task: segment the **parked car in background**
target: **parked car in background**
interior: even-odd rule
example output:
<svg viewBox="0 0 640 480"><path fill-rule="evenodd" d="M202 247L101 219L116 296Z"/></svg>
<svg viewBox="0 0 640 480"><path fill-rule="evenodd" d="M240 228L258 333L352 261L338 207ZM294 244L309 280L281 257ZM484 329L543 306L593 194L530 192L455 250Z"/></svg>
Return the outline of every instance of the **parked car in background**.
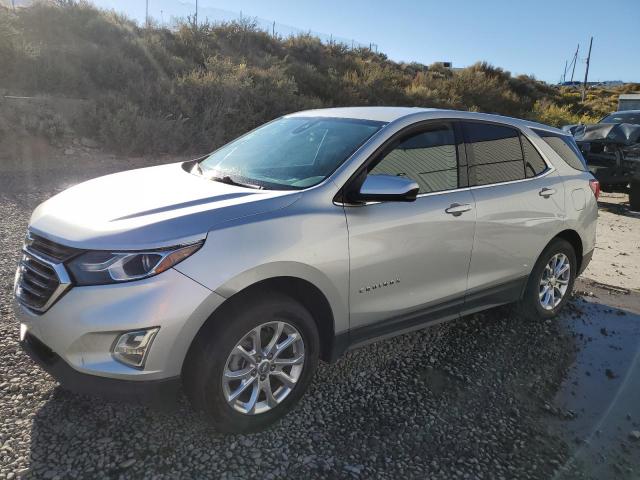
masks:
<svg viewBox="0 0 640 480"><path fill-rule="evenodd" d="M571 132L587 163L590 170L599 181L603 190L629 192L630 206L632 210L640 211L640 110L625 110L612 113L603 118L598 124L590 125L575 125L564 128Z"/></svg>
<svg viewBox="0 0 640 480"><path fill-rule="evenodd" d="M260 430L286 414L310 384L319 359L333 361L350 348L513 301L521 313L535 321L552 318L566 304L575 280L592 258L596 233L598 183L587 170L571 136L554 128L522 120L479 113L429 109L372 107L317 110L288 115L264 125L199 160L123 172L78 184L39 205L32 216L15 281L23 348L68 389L111 396L157 396L183 386L193 405L205 412L221 430L239 432Z"/></svg>

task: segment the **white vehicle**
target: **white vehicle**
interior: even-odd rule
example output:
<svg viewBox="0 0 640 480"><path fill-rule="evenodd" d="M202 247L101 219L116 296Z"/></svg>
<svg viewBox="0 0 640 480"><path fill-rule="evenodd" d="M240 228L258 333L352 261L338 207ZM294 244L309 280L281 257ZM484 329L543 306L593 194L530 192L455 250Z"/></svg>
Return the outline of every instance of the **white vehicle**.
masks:
<svg viewBox="0 0 640 480"><path fill-rule="evenodd" d="M200 160L110 174L75 186L42 203L33 213L14 287L20 310L22 344L37 362L68 388L112 396L155 396L175 391L182 384L193 404L206 412L221 430L242 432L261 429L286 414L308 387L319 359L330 362L352 347L513 301L527 317L552 318L567 301L575 279L592 257L596 232L598 184L586 169L571 137L558 129L517 119L467 112L427 109L369 107L307 111L286 116L262 126Z"/></svg>

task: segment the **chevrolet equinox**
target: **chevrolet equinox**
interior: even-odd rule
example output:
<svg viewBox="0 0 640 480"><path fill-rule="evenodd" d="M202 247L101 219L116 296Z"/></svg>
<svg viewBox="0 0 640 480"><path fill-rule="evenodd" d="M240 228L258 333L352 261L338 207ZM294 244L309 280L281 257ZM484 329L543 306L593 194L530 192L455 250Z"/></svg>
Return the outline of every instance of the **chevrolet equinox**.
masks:
<svg viewBox="0 0 640 480"><path fill-rule="evenodd" d="M315 110L286 115L252 131L200 159L108 175L73 186L39 205L31 218L15 280L21 343L34 360L68 389L118 398L144 398L176 393L182 387L195 407L202 410L221 431L243 432L260 430L287 413L308 387L320 358L330 363L350 348L513 301L521 316L540 320L554 317L567 301L575 280L591 259L595 242L599 185L589 172L571 136L557 129L523 120L479 113L414 108L366 107Z"/></svg>

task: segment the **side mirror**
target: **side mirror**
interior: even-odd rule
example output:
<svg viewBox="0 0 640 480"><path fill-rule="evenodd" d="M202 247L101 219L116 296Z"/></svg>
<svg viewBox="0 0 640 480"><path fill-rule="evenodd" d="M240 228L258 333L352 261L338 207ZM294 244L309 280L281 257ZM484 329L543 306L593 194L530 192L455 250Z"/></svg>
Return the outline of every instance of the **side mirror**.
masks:
<svg viewBox="0 0 640 480"><path fill-rule="evenodd" d="M388 201L411 202L416 200L419 189L419 185L414 181L405 177L400 176L384 175L370 175L366 177L358 192L354 192L351 196L351 200L358 202L363 202L378 201L383 202Z"/></svg>

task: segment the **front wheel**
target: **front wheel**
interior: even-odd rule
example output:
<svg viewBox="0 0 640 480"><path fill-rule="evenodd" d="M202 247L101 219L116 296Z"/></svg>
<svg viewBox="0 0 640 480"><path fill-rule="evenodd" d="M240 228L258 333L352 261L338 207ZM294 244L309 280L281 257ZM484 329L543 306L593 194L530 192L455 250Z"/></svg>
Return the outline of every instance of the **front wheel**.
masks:
<svg viewBox="0 0 640 480"><path fill-rule="evenodd" d="M183 370L183 378L186 392L195 407L205 412L219 430L227 432L243 433L261 430L283 417L303 394L311 380L317 366L319 349L319 338L315 322L309 312L294 299L277 294L249 297L227 309L200 333L188 357Z"/></svg>
<svg viewBox="0 0 640 480"><path fill-rule="evenodd" d="M572 245L564 239L559 238L554 240L547 246L538 259L532 271L523 297L519 304L519 310L528 318L546 319L556 316L569 299L577 274L577 264L575 251Z"/></svg>

